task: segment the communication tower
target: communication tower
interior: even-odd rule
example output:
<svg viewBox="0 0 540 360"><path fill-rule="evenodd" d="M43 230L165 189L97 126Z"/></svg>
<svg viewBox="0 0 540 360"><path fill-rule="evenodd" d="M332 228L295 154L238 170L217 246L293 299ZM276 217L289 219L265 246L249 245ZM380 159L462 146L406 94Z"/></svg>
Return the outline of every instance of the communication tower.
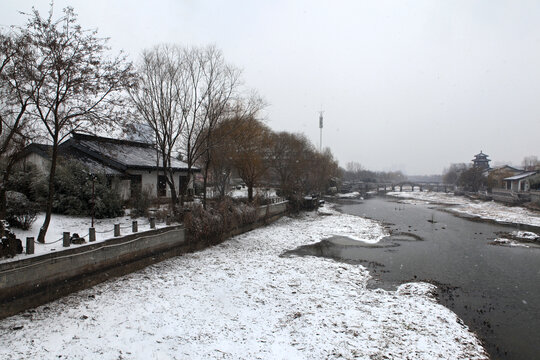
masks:
<svg viewBox="0 0 540 360"><path fill-rule="evenodd" d="M319 113L319 119L320 137L320 152L322 152L322 138L323 120L323 115L324 111L321 110Z"/></svg>

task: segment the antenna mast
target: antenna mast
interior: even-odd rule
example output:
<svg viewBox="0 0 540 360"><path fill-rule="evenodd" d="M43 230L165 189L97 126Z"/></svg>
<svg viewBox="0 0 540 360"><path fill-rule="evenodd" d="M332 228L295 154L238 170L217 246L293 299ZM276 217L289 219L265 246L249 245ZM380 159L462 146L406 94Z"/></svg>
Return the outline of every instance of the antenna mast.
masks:
<svg viewBox="0 0 540 360"><path fill-rule="evenodd" d="M322 138L323 120L323 115L324 111L321 110L319 113L319 119L320 137L320 152L322 152Z"/></svg>

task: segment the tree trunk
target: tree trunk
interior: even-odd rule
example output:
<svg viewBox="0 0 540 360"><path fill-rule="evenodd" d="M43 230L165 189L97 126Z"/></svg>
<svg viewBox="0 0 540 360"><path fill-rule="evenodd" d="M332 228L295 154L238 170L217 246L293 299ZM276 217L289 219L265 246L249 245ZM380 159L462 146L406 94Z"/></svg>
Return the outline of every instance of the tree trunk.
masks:
<svg viewBox="0 0 540 360"><path fill-rule="evenodd" d="M11 158L8 163L4 172L2 182L0 185L0 219L5 219L6 215L6 210L7 204L6 195L7 189L6 191L6 186L10 176L12 168L15 163L15 162L14 158Z"/></svg>
<svg viewBox="0 0 540 360"><path fill-rule="evenodd" d="M42 226L40 229L37 241L41 243L45 243L45 237L50 223L52 212L52 206L54 194L54 180L57 162L58 141L54 138L53 144L51 161L51 165L49 177L49 183L47 200L46 207L46 215Z"/></svg>
<svg viewBox="0 0 540 360"><path fill-rule="evenodd" d="M250 203L253 199L253 186L252 184L248 184L248 201L250 201Z"/></svg>
<svg viewBox="0 0 540 360"><path fill-rule="evenodd" d="M171 169L167 170L167 162L163 153L162 152L163 164L163 172L165 176L167 184L171 190L171 202L173 214L176 216L177 214L177 207L178 197L176 191L174 179L174 173Z"/></svg>
<svg viewBox="0 0 540 360"><path fill-rule="evenodd" d="M210 165L210 158L209 154L207 160L205 163L204 175L203 184L203 208L206 209L207 191L207 186L208 172Z"/></svg>
<svg viewBox="0 0 540 360"><path fill-rule="evenodd" d="M173 213L176 217L177 213L177 206L178 198L175 187L174 181L169 181L171 180L167 177L166 177L168 184L171 190L171 202Z"/></svg>
<svg viewBox="0 0 540 360"><path fill-rule="evenodd" d="M203 208L206 209L207 203L207 181L208 173L207 175L208 167L206 167L203 182Z"/></svg>

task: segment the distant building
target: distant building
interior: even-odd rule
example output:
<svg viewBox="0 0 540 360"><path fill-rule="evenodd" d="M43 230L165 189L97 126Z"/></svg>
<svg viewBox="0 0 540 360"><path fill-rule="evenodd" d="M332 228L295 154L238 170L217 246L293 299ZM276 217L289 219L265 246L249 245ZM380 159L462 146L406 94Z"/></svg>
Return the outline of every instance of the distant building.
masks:
<svg viewBox="0 0 540 360"><path fill-rule="evenodd" d="M514 191L527 191L539 189L540 185L540 175L535 171L530 171L528 172L524 172L520 174L510 177L503 179L506 183L506 189Z"/></svg>
<svg viewBox="0 0 540 360"><path fill-rule="evenodd" d="M491 189L506 189L506 181L503 179L517 175L523 172L523 170L515 168L511 166L507 165L502 165L504 166L499 166L485 170L485 173L487 173L488 183L488 187Z"/></svg>
<svg viewBox="0 0 540 360"><path fill-rule="evenodd" d="M489 155L485 154L481 151L480 153L475 155L475 158L471 161L473 162L473 166L482 169L489 169L489 162L492 160L488 159Z"/></svg>

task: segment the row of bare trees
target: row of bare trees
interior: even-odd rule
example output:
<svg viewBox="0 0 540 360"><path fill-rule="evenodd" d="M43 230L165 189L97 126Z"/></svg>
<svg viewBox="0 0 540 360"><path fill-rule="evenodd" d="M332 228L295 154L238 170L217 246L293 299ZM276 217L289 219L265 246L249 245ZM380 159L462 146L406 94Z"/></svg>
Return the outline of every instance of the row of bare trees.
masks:
<svg viewBox="0 0 540 360"><path fill-rule="evenodd" d="M168 185L171 190L171 202L175 210L178 202L175 183L171 166L171 160L181 154L190 172L196 165L201 169L203 177L203 204L206 204L206 190L210 182L223 197L233 172L243 180L248 189L248 200L253 199L253 189L262 182L278 184L285 194L322 190L330 177L337 175L337 165L329 150L320 155L303 135L273 132L257 118L264 105L262 99L254 93L244 91L240 70L225 62L222 52L213 46L185 48L161 45L145 51L137 68L135 84L128 91L131 100L137 110L133 119L139 123L138 129L146 127L150 129L157 144ZM185 188L180 190L180 201L185 194Z"/></svg>
<svg viewBox="0 0 540 360"><path fill-rule="evenodd" d="M248 200L253 199L253 191L255 187L262 185L272 185L278 187L284 196L301 195L316 192L324 192L331 180L339 175L338 164L328 148L322 153L318 152L310 141L302 134L294 134L286 132L274 132L263 123L249 114L234 116L223 121L215 129L215 141L209 152L213 160L207 170L207 174L221 197L225 196L228 184L233 173L243 180L248 190Z"/></svg>
<svg viewBox="0 0 540 360"><path fill-rule="evenodd" d="M106 38L100 38L95 30L82 29L72 8L66 9L56 18L52 7L45 17L35 9L27 15L26 25L0 32L0 162L2 173L0 188L0 218L5 210L5 187L13 166L24 147L32 142L47 142L52 146L45 219L37 239L44 241L51 217L59 145L74 131L96 132L115 129L150 129L150 141L155 142L159 153L159 160L171 192L172 208L176 210L187 190L186 183L177 195L171 163L174 158L180 158L187 163L188 171L199 166L204 177L204 190L209 181L222 191L233 170L248 185L250 200L254 189L262 180L278 182L287 193L310 191L320 186L328 176L314 175L316 171L332 173L337 166L329 151L319 154L304 136L273 132L257 119L264 103L258 95L245 89L239 69L227 63L222 53L215 46L201 47L157 46L143 52L137 64L133 65L122 53L111 57Z"/></svg>
<svg viewBox="0 0 540 360"><path fill-rule="evenodd" d="M404 181L408 178L400 171L373 171L366 169L359 163L353 161L346 164L345 168L341 170L342 174L343 180L348 181L359 181L363 182L384 183L395 183Z"/></svg>
<svg viewBox="0 0 540 360"><path fill-rule="evenodd" d="M178 200L173 172L171 168L171 160L180 154L187 164L189 174L196 164L202 168L206 186L208 170L212 162L212 148L219 146L215 129L227 119L234 117L238 118L255 117L264 104L256 95L246 95L242 88L241 71L225 62L222 52L213 46L201 48L196 47L186 48L162 45L143 52L141 60L137 68L137 74L134 86L129 89L129 96L136 109L133 120L151 129L155 141L157 145L168 185L171 190L171 201L175 210ZM180 190L182 198L186 190L185 186Z"/></svg>

